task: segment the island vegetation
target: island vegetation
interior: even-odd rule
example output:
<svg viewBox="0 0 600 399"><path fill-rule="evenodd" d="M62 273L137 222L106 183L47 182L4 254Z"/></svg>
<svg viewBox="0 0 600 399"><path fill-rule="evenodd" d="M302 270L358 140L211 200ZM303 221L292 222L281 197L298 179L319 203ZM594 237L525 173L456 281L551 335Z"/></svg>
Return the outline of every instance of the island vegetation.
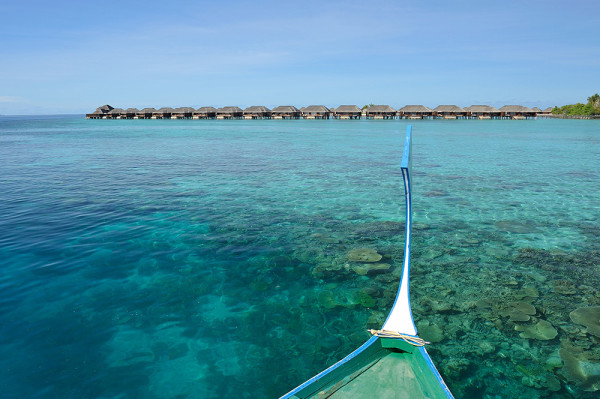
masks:
<svg viewBox="0 0 600 399"><path fill-rule="evenodd" d="M555 106L552 110L552 114L556 115L571 116L595 116L600 115L600 95L597 93L587 98L587 104L580 103L565 105L561 107Z"/></svg>

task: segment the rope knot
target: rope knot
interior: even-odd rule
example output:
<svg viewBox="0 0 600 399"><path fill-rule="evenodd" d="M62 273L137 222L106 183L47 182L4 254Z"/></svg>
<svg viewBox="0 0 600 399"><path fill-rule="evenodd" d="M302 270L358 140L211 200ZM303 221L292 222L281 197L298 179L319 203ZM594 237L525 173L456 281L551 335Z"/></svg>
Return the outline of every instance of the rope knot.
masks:
<svg viewBox="0 0 600 399"><path fill-rule="evenodd" d="M375 336L382 338L390 338L401 339L409 344L414 346L421 347L425 345L430 343L418 337L389 330L377 330L369 329L368 332Z"/></svg>

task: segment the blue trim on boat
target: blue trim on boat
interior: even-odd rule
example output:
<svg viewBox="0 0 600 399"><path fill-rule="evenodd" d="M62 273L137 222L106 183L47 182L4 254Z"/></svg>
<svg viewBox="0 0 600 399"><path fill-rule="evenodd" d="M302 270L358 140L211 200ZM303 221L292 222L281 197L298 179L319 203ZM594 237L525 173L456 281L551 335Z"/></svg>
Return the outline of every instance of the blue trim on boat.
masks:
<svg viewBox="0 0 600 399"><path fill-rule="evenodd" d="M412 145L411 137L412 133L412 126L408 124L407 129L406 136L401 163L401 168L406 169L410 169L410 164Z"/></svg>
<svg viewBox="0 0 600 399"><path fill-rule="evenodd" d="M406 198L406 234L405 232L407 243L406 241L405 251L407 251L406 259L407 275L407 285L408 303L413 327L416 333L417 329L412 315L412 308L410 296L410 271L411 249L411 244L412 212L411 187L411 182L410 175L407 168L405 170L407 176L405 182L405 187L407 191ZM399 283L402 284L402 281Z"/></svg>
<svg viewBox="0 0 600 399"><path fill-rule="evenodd" d="M446 394L449 399L454 399L453 395L438 371L428 353L424 347L419 347L419 351L426 361L431 370L437 379L439 384L444 390Z"/></svg>
<svg viewBox="0 0 600 399"><path fill-rule="evenodd" d="M314 383L341 366L348 362L368 348L380 338L373 336L361 346L347 356L328 368L305 382L288 393L279 398L284 399L289 398L303 390L305 388Z"/></svg>

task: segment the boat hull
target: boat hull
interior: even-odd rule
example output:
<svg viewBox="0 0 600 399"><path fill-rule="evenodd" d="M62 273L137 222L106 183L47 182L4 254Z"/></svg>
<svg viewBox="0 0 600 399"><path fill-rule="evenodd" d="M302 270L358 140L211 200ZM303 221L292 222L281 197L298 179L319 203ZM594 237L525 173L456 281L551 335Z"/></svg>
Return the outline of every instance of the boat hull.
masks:
<svg viewBox="0 0 600 399"><path fill-rule="evenodd" d="M445 399L453 397L424 348L411 345L400 339L373 337L364 344L345 358L282 397L288 399L329 398L333 399L344 398L412 398Z"/></svg>

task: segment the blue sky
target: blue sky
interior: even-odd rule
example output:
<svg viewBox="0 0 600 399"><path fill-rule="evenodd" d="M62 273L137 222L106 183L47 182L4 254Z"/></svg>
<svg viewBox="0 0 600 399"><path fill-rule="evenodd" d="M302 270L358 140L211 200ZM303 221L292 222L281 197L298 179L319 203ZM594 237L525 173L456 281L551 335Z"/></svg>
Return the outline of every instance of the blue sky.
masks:
<svg viewBox="0 0 600 399"><path fill-rule="evenodd" d="M514 104L543 107L585 101L588 96L600 91L600 42L597 35L600 24L600 1L440 1L236 1L217 2L191 1L47 1L13 0L0 3L0 114L86 113L105 103L120 107L205 106L293 105L388 104L397 108L409 104L437 105Z"/></svg>

